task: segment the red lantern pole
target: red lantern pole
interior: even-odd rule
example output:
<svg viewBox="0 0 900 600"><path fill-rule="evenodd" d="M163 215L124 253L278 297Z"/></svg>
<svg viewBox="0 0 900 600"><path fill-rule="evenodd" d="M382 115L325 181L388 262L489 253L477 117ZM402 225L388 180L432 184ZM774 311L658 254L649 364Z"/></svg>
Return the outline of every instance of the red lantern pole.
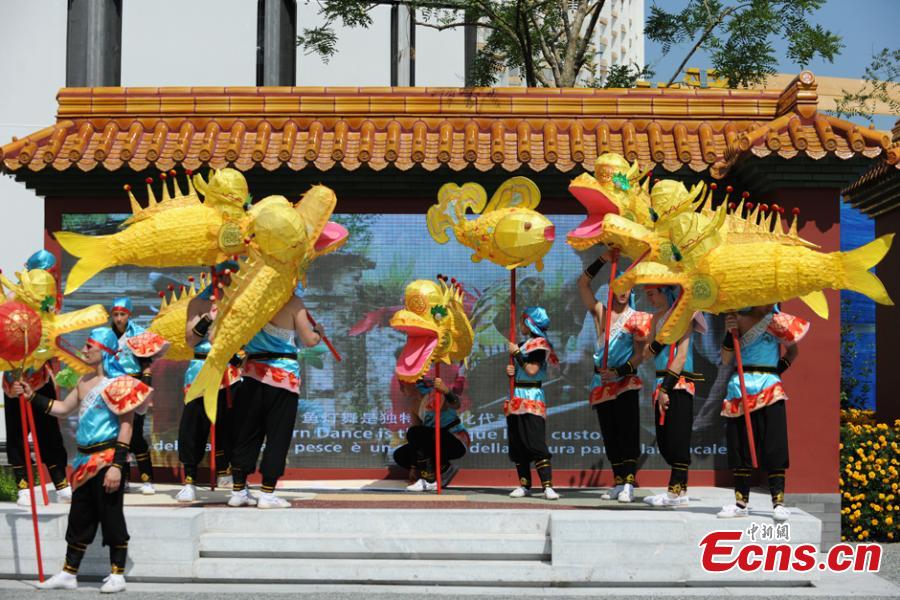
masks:
<svg viewBox="0 0 900 600"><path fill-rule="evenodd" d="M617 262L619 253L618 249L612 249L612 258L610 265L609 285L606 309L605 318L604 343L604 352L602 366L606 370L608 364L609 344L611 320L611 309L614 296L612 285L616 276L617 266Z"/></svg>
<svg viewBox="0 0 900 600"><path fill-rule="evenodd" d="M335 359L339 362L343 359L326 335L321 335L322 340L326 345ZM307 308L307 317L313 327L317 327L317 323L310 313Z"/></svg>
<svg viewBox="0 0 900 600"><path fill-rule="evenodd" d="M441 432L440 424L441 420L441 409L442 395L435 385L433 399L435 410L435 473L437 490L437 494L442 494L441 467L441 446L440 442ZM440 363L435 363L435 378L440 378Z"/></svg>
<svg viewBox="0 0 900 600"><path fill-rule="evenodd" d="M742 403L745 425L747 433L747 440L750 450L751 459L753 468L758 468L758 462L749 408L749 400L746 388L744 371L740 346L738 331L735 329L731 331L734 342L734 349L736 366L738 373L742 397Z"/></svg>
<svg viewBox="0 0 900 600"><path fill-rule="evenodd" d="M210 424L210 456L209 460L210 470L210 479L211 491L215 491L217 480L216 457L216 425L214 422ZM213 298L216 303L219 299L218 278L215 266L211 267L211 281L213 288ZM227 367L226 369L226 378L227 376Z"/></svg>
<svg viewBox="0 0 900 600"><path fill-rule="evenodd" d="M32 435L32 445L33 443L37 471L42 493L42 499L45 506L49 505L49 500L40 450L39 443L32 406L31 403L26 401L25 406L28 425ZM30 463L30 455L26 455L29 463ZM20 399L24 399L24 395Z"/></svg>
<svg viewBox="0 0 900 600"><path fill-rule="evenodd" d="M27 401L23 395L19 396L21 426L23 434L23 440L27 481L29 491L36 553L39 581L43 582L44 578L41 553L36 501L36 497L34 491L34 475L32 470L30 448L28 442L28 433ZM35 431L34 437L36 442L37 435Z"/></svg>
<svg viewBox="0 0 900 600"><path fill-rule="evenodd" d="M514 343L517 338L516 331L517 318L516 317L517 312L516 305L516 268L510 269L510 329L509 336L510 342ZM514 375L509 377L509 401L512 402L514 397L514 390L515 384ZM513 367L515 361L510 353L508 364Z"/></svg>

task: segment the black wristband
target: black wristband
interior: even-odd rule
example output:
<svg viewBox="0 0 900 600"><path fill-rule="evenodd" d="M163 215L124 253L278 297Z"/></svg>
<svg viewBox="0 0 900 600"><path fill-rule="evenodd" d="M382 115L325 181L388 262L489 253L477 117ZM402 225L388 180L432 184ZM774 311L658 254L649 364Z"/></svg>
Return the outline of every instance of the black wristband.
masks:
<svg viewBox="0 0 900 600"><path fill-rule="evenodd" d="M523 368L525 367L526 363L524 356L524 355L521 351L521 350L516 352L513 356L518 365Z"/></svg>
<svg viewBox="0 0 900 600"><path fill-rule="evenodd" d="M598 258L583 271L587 275L589 279L593 279L606 263L605 259Z"/></svg>
<svg viewBox="0 0 900 600"><path fill-rule="evenodd" d="M623 377L635 374L636 370L629 359L625 364L615 368L614 370L619 377Z"/></svg>
<svg viewBox="0 0 900 600"><path fill-rule="evenodd" d="M234 354L229 361L229 365L236 367L240 367L243 361L243 360L238 354Z"/></svg>
<svg viewBox="0 0 900 600"><path fill-rule="evenodd" d="M734 337L731 332L727 332L723 340L722 345L722 349L729 351L734 351L735 346L734 343Z"/></svg>
<svg viewBox="0 0 900 600"><path fill-rule="evenodd" d="M129 445L122 442L117 441L115 447L113 459L113 466L123 469L127 461L127 457L129 450Z"/></svg>
<svg viewBox="0 0 900 600"><path fill-rule="evenodd" d="M50 398L44 396L40 394L35 394L30 400L33 407L42 412L49 415L54 400Z"/></svg>
<svg viewBox="0 0 900 600"><path fill-rule="evenodd" d="M195 325L191 330L199 337L205 337L213 322L209 315L203 315L199 321Z"/></svg>
<svg viewBox="0 0 900 600"><path fill-rule="evenodd" d="M680 375L672 372L673 371L667 371L662 383L661 388L669 395L674 389L679 380Z"/></svg>
<svg viewBox="0 0 900 600"><path fill-rule="evenodd" d="M654 355L658 355L666 346L666 344L663 344L658 341L654 340L649 346L649 351Z"/></svg>
<svg viewBox="0 0 900 600"><path fill-rule="evenodd" d="M137 379L148 386L152 385L151 384L152 378L152 374L149 368L140 373Z"/></svg>
<svg viewBox="0 0 900 600"><path fill-rule="evenodd" d="M790 361L784 357L779 359L776 367L776 371L778 375L783 374L791 365Z"/></svg>

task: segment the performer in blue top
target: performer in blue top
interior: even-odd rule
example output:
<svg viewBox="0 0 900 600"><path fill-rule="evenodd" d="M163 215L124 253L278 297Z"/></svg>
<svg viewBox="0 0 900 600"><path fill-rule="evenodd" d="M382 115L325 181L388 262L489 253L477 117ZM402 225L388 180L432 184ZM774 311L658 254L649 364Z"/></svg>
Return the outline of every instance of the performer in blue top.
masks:
<svg viewBox="0 0 900 600"><path fill-rule="evenodd" d="M693 372L693 359L692 338L694 330L705 330L705 320L698 312L692 322L691 329L674 345L663 345L656 341L649 344L645 351L647 357L653 356L656 366L656 388L653 395L654 417L658 446L660 453L671 469L667 492L646 497L645 502L653 506L686 506L690 502L687 492L689 467L691 462L691 440L693 424L693 401L695 390L694 381L699 381L703 377ZM648 299L655 309L651 325L651 337L655 335L677 300L677 288L671 286L644 286Z"/></svg>
<svg viewBox="0 0 900 600"><path fill-rule="evenodd" d="M547 363L559 364L546 330L551 323L545 308L533 306L523 310L520 326L522 334L528 337L522 344L509 343L509 352L514 358L515 365L507 365L507 375L515 378L513 399L504 402L504 413L507 421L510 459L515 463L520 485L510 493L510 497L520 498L531 494L531 463L533 462L541 482L544 497L549 500L557 500L559 496L552 487L552 475L551 456L546 441L546 408L542 382L547 378Z"/></svg>
<svg viewBox="0 0 900 600"><path fill-rule="evenodd" d="M133 303L129 297L123 296L114 299L110 312L112 323L110 329L117 337L117 347L120 351L118 360L127 375L140 379L149 385L150 381L150 360L140 360L128 346L128 340L144 332L144 328L131 320L133 312ZM134 456L142 483L140 492L145 495L155 495L155 489L152 483L153 471L149 450L149 444L144 434L145 414L135 414L133 422L133 437L129 450ZM126 481L125 488L128 492L128 481L131 468L128 462L125 473Z"/></svg>
<svg viewBox="0 0 900 600"><path fill-rule="evenodd" d="M178 455L184 469L184 485L175 498L180 502L193 502L196 498L197 469L206 451L211 425L204 408L202 398L197 398L184 405L179 425L178 442ZM186 392L200 371L211 348L208 334L216 315L213 293L215 283L211 283L190 300L187 310L186 341L194 347L194 359L190 361L184 376L183 388ZM239 360L235 360L227 369L219 391L216 430L216 462L218 485L223 487L233 485L229 475L234 434L228 402L229 395L234 400L240 378ZM232 273L240 269L237 261L225 261L215 266L216 279L226 287L230 285Z"/></svg>
<svg viewBox="0 0 900 600"><path fill-rule="evenodd" d="M751 424L759 468L767 471L775 521L783 522L789 518L789 511L784 505L785 474L789 464L786 409L784 401L788 398L783 386L781 376L795 361L799 353L797 344L808 332L809 324L806 320L781 312L773 305L755 306L725 317L726 335L721 349L722 365L731 364L734 359L734 340L730 332L738 329ZM729 465L733 470L735 483L735 503L724 507L717 515L721 518L747 517L752 463L747 434L739 376L736 371L729 380L721 415L725 417L727 438Z"/></svg>
<svg viewBox="0 0 900 600"><path fill-rule="evenodd" d="M320 324L314 328L310 323L302 298L302 288L298 285L297 291L284 307L244 347L247 356L243 371L243 380L232 406L235 437L232 461L233 491L227 505L234 507L255 505L263 509L288 507L289 503L274 493L279 478L283 475L288 451L292 438L299 398L300 370L297 357L298 343L308 347L315 346L322 341L323 330ZM258 503L249 493L246 487L246 477L255 471L260 451L265 440L265 445L260 466L263 482Z"/></svg>
<svg viewBox="0 0 900 600"><path fill-rule="evenodd" d="M77 573L88 546L94 539L98 526L102 529L102 544L109 547L111 571L100 590L105 593L125 591L124 573L127 557L128 534L123 509L123 484L122 472L127 457L134 411L144 405L152 391L145 383L127 375L117 359L117 338L109 328L97 328L92 331L82 351L85 362L96 367L96 371L84 376L64 400L58 401L35 392L27 382L16 382L13 392L28 397L37 412L60 418L78 409L79 421L76 436L78 452L74 461L72 483L74 490L66 532L67 550L63 570L38 586L44 589L77 589Z"/></svg>
<svg viewBox="0 0 900 600"><path fill-rule="evenodd" d="M603 499L615 499L624 503L632 502L638 460L640 456L640 414L639 395L643 384L636 371L643 358L643 351L650 329L651 315L634 309L634 291L613 295L610 318L609 353L605 371L603 367L604 344L607 306L596 299L591 289L591 281L605 263L611 259L610 252L606 252L586 269L578 281L579 294L585 307L592 315L598 339L594 356L594 370L589 401L596 412L604 442L604 446L614 474L614 487L602 496ZM605 299L607 295L602 293L601 298Z"/></svg>
<svg viewBox="0 0 900 600"><path fill-rule="evenodd" d="M460 398L441 378L430 378L424 377L413 384L401 382L401 389L406 396L418 404L413 417L417 422L406 431L407 443L394 451L393 457L396 464L408 469L417 468L419 475L419 479L407 487L408 491L420 492L437 490L435 471L435 388L441 393L440 415L441 455L441 479L442 487L448 486L459 468L450 462L461 458L465 455L470 444L470 437L459 416Z"/></svg>
<svg viewBox="0 0 900 600"><path fill-rule="evenodd" d="M2 381L4 396L4 410L6 434L6 450L8 462L12 467L13 475L18 487L17 505L24 507L30 506L30 496L27 484L24 449L22 433L19 401L17 395L12 392L12 388L17 379L23 379L29 383L30 387L48 398L56 398L56 390L51 363L47 362L38 370L28 369L23 373L4 372ZM61 503L69 503L73 494L66 475L67 455L60 429L59 421L40 412L34 412L36 432L43 460L47 466L52 481L56 490L56 500ZM27 259L26 266L27 271L43 270L54 275L56 281L56 260L53 254L45 250L40 250ZM46 311L56 311L56 303L51 303L46 306ZM48 296L56 297L56 285L53 290L46 290Z"/></svg>

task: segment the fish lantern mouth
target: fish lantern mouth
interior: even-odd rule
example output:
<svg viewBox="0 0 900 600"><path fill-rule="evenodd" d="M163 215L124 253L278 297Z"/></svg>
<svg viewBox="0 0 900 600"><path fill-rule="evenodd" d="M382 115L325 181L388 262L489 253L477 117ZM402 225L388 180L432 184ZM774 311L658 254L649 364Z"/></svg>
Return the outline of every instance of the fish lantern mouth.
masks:
<svg viewBox="0 0 900 600"><path fill-rule="evenodd" d="M555 226L551 225L544 228L544 238L546 241L553 242L555 239Z"/></svg>
<svg viewBox="0 0 900 600"><path fill-rule="evenodd" d="M392 328L407 335L407 340L398 359L395 372L401 381L414 382L425 374L433 362L440 338L437 328L431 323L409 310L401 309L392 318L390 324Z"/></svg>

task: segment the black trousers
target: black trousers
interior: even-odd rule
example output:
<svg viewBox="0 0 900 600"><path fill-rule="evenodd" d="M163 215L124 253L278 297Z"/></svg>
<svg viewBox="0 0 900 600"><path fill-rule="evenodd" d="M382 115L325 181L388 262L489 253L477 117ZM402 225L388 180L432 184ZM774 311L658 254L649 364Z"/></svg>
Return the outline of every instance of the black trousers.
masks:
<svg viewBox="0 0 900 600"><path fill-rule="evenodd" d="M131 441L129 449L134 456L137 463L140 478L142 482L151 482L153 478L152 464L149 452L150 448L144 433L144 427L147 414L135 414L133 420L133 429Z"/></svg>
<svg viewBox="0 0 900 600"><path fill-rule="evenodd" d="M273 491L278 479L283 475L287 456L292 439L299 399L298 395L287 390L267 385L248 377L243 380L234 400L232 417L236 434L233 451L232 466L235 490L243 489L246 484L246 477L255 471L261 448L265 440L265 446L260 463L264 493Z"/></svg>
<svg viewBox="0 0 900 600"><path fill-rule="evenodd" d="M598 404L595 408L607 455L610 461L616 485L627 483L634 484L640 450L640 433L639 390L629 390L611 400Z"/></svg>
<svg viewBox="0 0 900 600"><path fill-rule="evenodd" d="M197 469L206 452L211 426L205 411L202 398L196 398L185 405L180 419L178 437L178 449L179 461L183 464L187 483L193 483L197 476ZM223 389L219 391L217 406L216 439L216 467L218 475L227 475L230 466L234 437L231 415L231 411L228 407L227 394L231 394L233 403L237 394L237 383L227 391Z"/></svg>
<svg viewBox="0 0 900 600"><path fill-rule="evenodd" d="M773 504L782 504L785 486L785 472L789 465L789 458L786 407L784 401L780 401L751 412L750 417L759 468L768 472L768 481ZM746 503L749 498L752 461L747 438L745 417L726 417L726 435L729 467L733 470L735 481L735 494L737 502Z"/></svg>
<svg viewBox="0 0 900 600"><path fill-rule="evenodd" d="M508 431L509 458L515 463L520 485L529 490L531 486L531 474L530 463L534 463L543 487L552 487L552 472L551 461L552 457L546 442L546 418L531 414L521 414L506 416Z"/></svg>
<svg viewBox="0 0 900 600"><path fill-rule="evenodd" d="M654 413L658 448L663 458L671 468L670 478L668 487L669 491L676 494L687 489L688 479L688 471L691 461L691 440L693 424L693 395L684 390L674 390L669 395L670 403L668 408L665 412L665 420L663 425L659 424L660 406L656 402Z"/></svg>
<svg viewBox="0 0 900 600"><path fill-rule="evenodd" d="M86 549L93 542L99 525L102 532L102 544L109 547L112 572L123 573L127 556L127 546L129 539L123 509L123 485L113 493L107 493L103 486L103 481L108 469L113 467L105 467L74 491L70 510L65 538L68 544L64 569L71 573L77 573Z"/></svg>
<svg viewBox="0 0 900 600"><path fill-rule="evenodd" d="M394 451L393 457L395 462L402 467L409 469L415 466L422 471L433 471L435 462L435 428L423 425L411 426L407 431L407 443ZM441 460L441 468L446 467L450 461L460 459L466 454L467 450L464 443L446 429L442 429L440 438Z"/></svg>
<svg viewBox="0 0 900 600"><path fill-rule="evenodd" d="M33 410L36 432L42 460L47 466L56 489L61 489L68 486L66 474L67 455L62 438L58 419L39 410ZM6 430L7 459L13 470L15 479L20 489L27 488L26 460L22 435L20 406L18 397L11 397L4 394L4 411ZM36 392L50 399L56 399L56 390L51 380ZM35 482L40 480L35 472Z"/></svg>

